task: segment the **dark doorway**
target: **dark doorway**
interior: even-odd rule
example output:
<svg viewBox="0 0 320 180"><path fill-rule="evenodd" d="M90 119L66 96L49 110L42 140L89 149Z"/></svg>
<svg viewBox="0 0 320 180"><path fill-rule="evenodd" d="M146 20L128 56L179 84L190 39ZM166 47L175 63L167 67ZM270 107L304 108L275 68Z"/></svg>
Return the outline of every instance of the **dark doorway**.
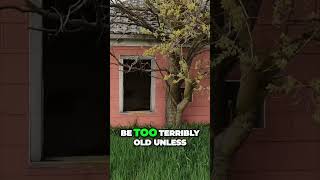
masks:
<svg viewBox="0 0 320 180"><path fill-rule="evenodd" d="M109 87L109 67L107 63L108 40L102 36L100 32L92 31L79 31L79 32L52 34L44 33L43 40L43 91L44 131L44 146L43 155L44 159L52 157L79 156L99 156L108 154L109 148L109 109L108 105ZM49 0L43 2L46 8L53 6L59 9L63 9L74 1L61 1ZM95 14L94 7L88 7L85 11L80 13L89 19L94 17ZM57 26L57 22L52 22L45 20L44 27L53 28Z"/></svg>
<svg viewBox="0 0 320 180"><path fill-rule="evenodd" d="M130 111L151 111L151 106L150 108L151 102L151 71L143 71L151 68L151 60L140 60L137 62L131 59L123 59L123 63L132 66L130 71L128 67L124 67L123 76L123 112ZM139 69L144 69L140 71Z"/></svg>

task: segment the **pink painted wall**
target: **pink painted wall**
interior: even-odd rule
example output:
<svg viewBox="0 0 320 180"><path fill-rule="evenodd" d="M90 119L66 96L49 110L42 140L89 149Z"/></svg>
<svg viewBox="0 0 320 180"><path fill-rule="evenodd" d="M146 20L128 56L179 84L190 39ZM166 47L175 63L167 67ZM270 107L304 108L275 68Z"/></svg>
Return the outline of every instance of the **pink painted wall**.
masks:
<svg viewBox="0 0 320 180"><path fill-rule="evenodd" d="M134 124L143 125L150 125L156 127L163 127L165 124L165 82L161 79L156 79L155 88L155 112L144 112L120 113L119 104L119 67L115 58L110 56L111 60L110 75L110 102L111 106L110 111L110 123L112 127L121 126L129 126ZM210 108L209 95L208 91L203 91L198 92L194 94L193 100L185 111L183 115L183 119L187 122L192 123L210 123ZM116 46L111 47L111 51L119 60L121 55L141 56L148 47L134 46ZM165 57L161 56L156 56L155 58L161 68L166 65L166 61ZM197 57L197 59L209 59L209 52L205 52ZM209 78L203 80L203 86L207 87L209 83ZM161 74L159 72L155 74L157 77L161 77ZM194 70L194 65L192 69Z"/></svg>

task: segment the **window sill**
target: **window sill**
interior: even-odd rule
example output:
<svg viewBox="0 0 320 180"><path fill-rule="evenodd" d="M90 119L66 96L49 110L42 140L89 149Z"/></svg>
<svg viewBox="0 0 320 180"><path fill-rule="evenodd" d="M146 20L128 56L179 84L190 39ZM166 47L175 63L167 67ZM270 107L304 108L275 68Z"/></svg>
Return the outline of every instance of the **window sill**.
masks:
<svg viewBox="0 0 320 180"><path fill-rule="evenodd" d="M53 161L54 160L49 161L49 160L37 162L29 162L29 166L27 167L25 172L26 176L60 176L79 175L79 176L91 174L100 176L107 177L109 173L109 156L101 156L99 157L63 157L57 158Z"/></svg>
<svg viewBox="0 0 320 180"><path fill-rule="evenodd" d="M108 168L109 156L90 156L82 157L76 156L74 157L63 157L51 158L43 161L35 162L30 162L29 164L29 168L27 169L35 169L56 168L77 169L81 168L81 169L85 168L89 169L93 168L98 169L106 169L107 166Z"/></svg>
<svg viewBox="0 0 320 180"><path fill-rule="evenodd" d="M127 111L125 112L120 112L120 114L125 115L137 115L148 114L152 114L155 112L153 111Z"/></svg>

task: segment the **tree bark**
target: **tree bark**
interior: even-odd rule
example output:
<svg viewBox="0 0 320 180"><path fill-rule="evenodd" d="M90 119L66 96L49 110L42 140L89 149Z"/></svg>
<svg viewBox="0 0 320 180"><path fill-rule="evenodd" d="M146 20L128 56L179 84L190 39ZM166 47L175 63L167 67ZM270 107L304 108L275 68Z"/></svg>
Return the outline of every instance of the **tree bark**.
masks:
<svg viewBox="0 0 320 180"><path fill-rule="evenodd" d="M228 173L230 166L231 161L234 154L242 143L242 142L246 140L250 133L253 127L254 121L257 116L257 111L259 106L263 101L265 94L264 88L266 85L263 74L254 70L249 67L242 67L242 75L239 92L238 91L237 108L237 114L230 126L221 133L214 138L213 157L213 166L212 179L217 180L226 180L228 177Z"/></svg>
<svg viewBox="0 0 320 180"><path fill-rule="evenodd" d="M166 120L168 125L171 126L175 126L175 122L177 109L177 104L179 100L179 88L178 84L175 84L171 82L168 82L168 87L166 93Z"/></svg>
<svg viewBox="0 0 320 180"><path fill-rule="evenodd" d="M177 126L181 125L182 121L182 115L184 110L187 106L189 102L189 100L185 98L177 105L177 109L175 119L175 125Z"/></svg>
<svg viewBox="0 0 320 180"><path fill-rule="evenodd" d="M167 81L166 102L166 116L167 124L170 126L175 126L175 127L179 126L182 122L182 116L183 112L189 103L191 99L193 88L193 82L187 78L185 79L175 83L174 82L175 79L170 79ZM175 54L173 54L169 57L171 58L169 66L169 72L173 74L178 74L180 71L179 56ZM185 87L184 90L182 98L181 96L181 88L180 88L183 83L184 83Z"/></svg>
<svg viewBox="0 0 320 180"><path fill-rule="evenodd" d="M255 118L258 104L263 102L265 82L259 80L262 80L263 74L258 73L247 69L247 68L241 70L242 76L237 102L237 114L229 126L225 130L224 128L222 108L223 102L223 92L222 88L226 75L233 69L234 61L225 59L214 71L211 87L213 87L213 98L211 101L211 107L213 123L211 122L211 131L210 135L211 139L211 154L214 156L211 162L212 172L211 176L213 180L224 180L228 179L228 172L233 155L241 144L249 135L253 125L253 122ZM219 28L223 28L226 22L224 10L220 7L221 1L220 0L211 5L215 10L211 15L212 19ZM249 17L257 17L263 0L244 0L243 3ZM255 18L248 20L250 32L252 31L256 23L256 19ZM248 36L239 37L239 41L250 42ZM211 49L211 55L218 52ZM244 45L243 49L247 49L247 45ZM231 61L230 65L228 65L227 61Z"/></svg>
<svg viewBox="0 0 320 180"><path fill-rule="evenodd" d="M175 119L175 123L178 127L182 122L182 115L185 109L191 100L192 96L193 89L193 85L191 81L187 80L184 81L185 85L184 91L183 98L179 103L177 106L177 110Z"/></svg>
<svg viewBox="0 0 320 180"><path fill-rule="evenodd" d="M175 84L171 82L169 83L169 87L167 91L166 112L166 118L169 126L178 126L182 124L182 116L185 109L188 105L191 100L193 89L193 87L192 82L186 81L184 81L185 85L184 91L183 93L183 97L181 97L181 93L180 89L181 83L177 83Z"/></svg>
<svg viewBox="0 0 320 180"><path fill-rule="evenodd" d="M235 118L233 123L222 133L215 137L214 142L214 150L213 167L212 180L227 180L228 178L230 165L233 155L241 144L249 135L253 125L254 115L250 113L240 115Z"/></svg>

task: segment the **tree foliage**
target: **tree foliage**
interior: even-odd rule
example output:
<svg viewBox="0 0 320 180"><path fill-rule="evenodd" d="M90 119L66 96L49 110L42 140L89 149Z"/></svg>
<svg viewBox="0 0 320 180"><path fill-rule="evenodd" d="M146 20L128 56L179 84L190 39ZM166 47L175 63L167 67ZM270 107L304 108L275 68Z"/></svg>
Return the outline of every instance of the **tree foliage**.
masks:
<svg viewBox="0 0 320 180"><path fill-rule="evenodd" d="M108 34L109 27L113 25L119 25L139 27L139 33L153 38L158 44L147 50L144 55L152 56L159 54L167 57L169 62L167 67L159 67L156 61L157 68L147 69L139 68L124 64L118 60L118 65L125 66L130 70L138 70L155 71L160 72L167 84L169 104L167 110L168 114L167 119L174 124L180 124L182 113L190 101L193 91L197 89L201 89L200 82L208 73L208 68L197 68L198 73L193 74L190 70L192 64L195 60L195 57L205 51L206 47L209 43L210 29L209 5L210 1L206 0L100 0L74 0L66 2L62 1L63 7L54 6L43 8L37 1L29 0L25 0L24 4L20 6L16 5L7 5L0 8L0 10L5 9L13 9L21 12L38 14L46 21L55 22L55 27L32 27L33 30L45 31L57 35L60 33L70 33L78 31L94 31L100 34L100 42L105 41ZM185 86L182 99L180 101L180 88L183 84ZM110 53L113 58L118 59L111 51ZM132 65L140 61L138 57ZM91 11L88 17L88 9Z"/></svg>
<svg viewBox="0 0 320 180"><path fill-rule="evenodd" d="M309 82L302 82L295 78L293 74L288 74L287 68L294 58L308 45L315 41L319 40L320 30L319 17L314 11L299 20L299 24L304 26L304 32L294 36L289 30L289 23L297 23L292 17L295 9L293 0L275 0L273 3L272 23L275 29L281 32L279 37L274 37L276 42L270 49L262 49L255 46L255 36L263 36L263 34L252 35L256 22L259 18L259 12L262 2L258 0L216 0L212 4L214 11L211 13L213 28L211 47L215 49L214 59L212 57L213 95L213 126L214 131L213 168L212 175L214 180L223 180L228 178L228 168L232 156L246 139L252 130L254 120L257 115L258 108L263 102L266 97L276 94L286 94L295 97L298 91L312 90L313 94L314 110L314 119L319 123L319 98L319 80L312 80ZM229 72L233 71L237 67L240 72L240 87L237 99L235 116L230 124L226 127L221 127L221 119L222 115L219 109L223 105L222 92L223 83Z"/></svg>
<svg viewBox="0 0 320 180"><path fill-rule="evenodd" d="M127 18L126 22L118 21L114 23L124 23L127 25L132 24L139 27L139 33L153 38L158 43L144 52L144 56L155 56L159 54L166 57L169 61L164 73L162 79L166 81L167 87L167 97L171 103L167 103L167 110L172 115L167 115L167 119L170 124L179 125L181 122L181 117L182 113L190 101L193 92L202 88L200 82L208 75L209 67L197 68L197 73L192 73L190 69L196 58L196 56L208 49L210 34L210 23L209 5L210 1L200 0L145 0L135 4L130 1L125 1L113 0L111 4L114 13L113 18L119 16ZM179 99L180 89L183 84L184 86L183 98Z"/></svg>

